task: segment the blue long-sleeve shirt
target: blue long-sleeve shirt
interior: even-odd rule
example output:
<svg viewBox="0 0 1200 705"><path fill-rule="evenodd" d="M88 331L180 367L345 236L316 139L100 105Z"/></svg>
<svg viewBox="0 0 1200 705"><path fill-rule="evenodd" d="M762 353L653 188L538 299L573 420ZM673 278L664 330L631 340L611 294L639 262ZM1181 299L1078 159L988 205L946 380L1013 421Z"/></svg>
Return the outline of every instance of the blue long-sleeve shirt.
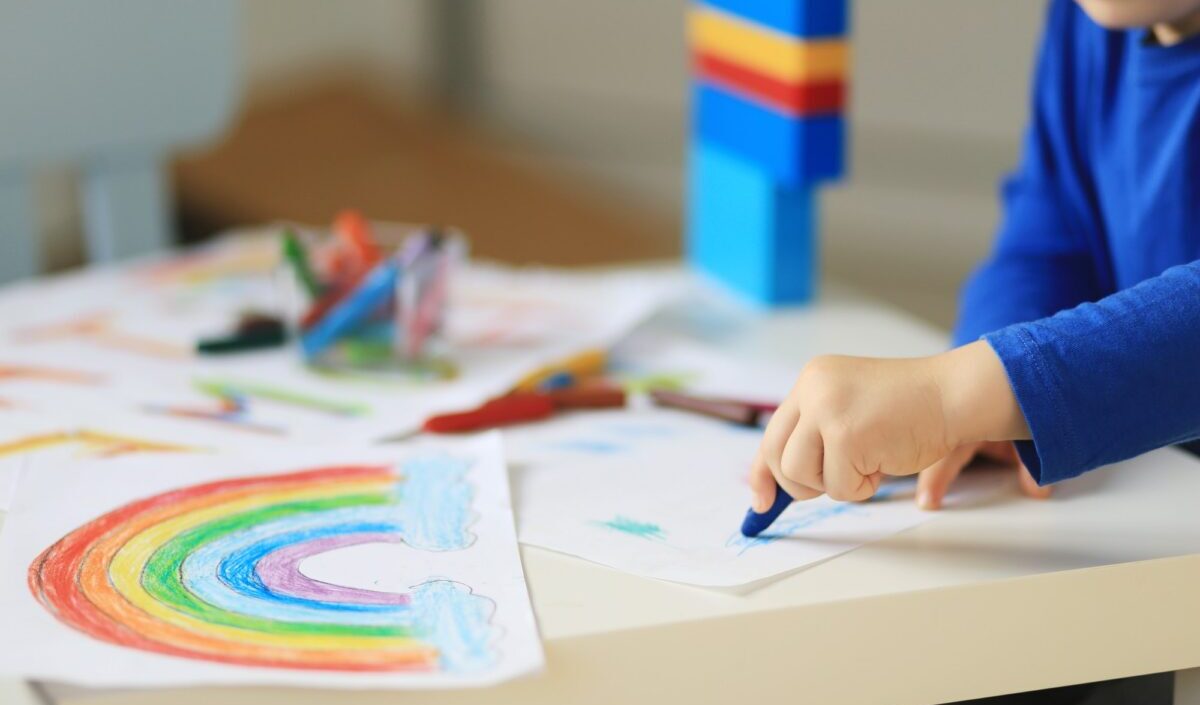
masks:
<svg viewBox="0 0 1200 705"><path fill-rule="evenodd" d="M1153 42L1146 30L1110 31L1097 26L1070 0L1055 0L1050 5L1034 81L1032 111L1019 167L1003 186L1003 217L994 251L966 285L954 338L957 345L985 337L1001 358L1033 439L1017 444L1022 458L1040 483L1050 483L1169 444L1200 437L1200 35L1166 48Z"/></svg>

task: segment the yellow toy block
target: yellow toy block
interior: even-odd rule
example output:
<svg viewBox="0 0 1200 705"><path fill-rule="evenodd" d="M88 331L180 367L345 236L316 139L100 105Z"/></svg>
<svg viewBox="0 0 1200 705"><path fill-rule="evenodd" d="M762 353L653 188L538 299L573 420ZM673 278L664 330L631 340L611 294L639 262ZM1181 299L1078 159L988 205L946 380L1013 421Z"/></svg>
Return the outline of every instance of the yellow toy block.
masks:
<svg viewBox="0 0 1200 705"><path fill-rule="evenodd" d="M694 7L688 14L688 35L694 49L733 62L783 81L796 82L845 79L849 69L849 52L847 42L843 39L801 40L764 27L743 21L725 13L702 7Z"/></svg>

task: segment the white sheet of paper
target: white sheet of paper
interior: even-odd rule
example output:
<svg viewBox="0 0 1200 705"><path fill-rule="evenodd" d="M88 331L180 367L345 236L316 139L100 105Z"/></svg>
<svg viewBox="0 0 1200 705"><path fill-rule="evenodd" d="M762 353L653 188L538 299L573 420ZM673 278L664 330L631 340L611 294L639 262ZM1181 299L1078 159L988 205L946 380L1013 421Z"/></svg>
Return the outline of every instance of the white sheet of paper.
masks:
<svg viewBox="0 0 1200 705"><path fill-rule="evenodd" d="M775 404L782 400L794 384L804 361L798 361L794 369L757 360L748 361L734 358L715 347L674 335L653 331L641 330L624 340L613 353L614 367L621 373L635 380L657 378L664 382L678 383L690 394L752 401Z"/></svg>
<svg viewBox="0 0 1200 705"><path fill-rule="evenodd" d="M247 454L126 456L97 464L87 461L30 466L19 475L17 495L0 536L0 619L6 635L0 642L0 674L97 687L157 687L211 684L250 684L358 688L434 688L482 685L540 670L543 658L518 554L499 435L491 434L461 441L431 442L357 451L330 448Z"/></svg>
<svg viewBox="0 0 1200 705"><path fill-rule="evenodd" d="M576 556L634 574L701 586L730 588L747 585L807 566L921 523L933 515L914 506L911 481L885 483L876 499L865 503L839 503L825 497L793 504L760 538L746 539L739 531L751 495L745 479L762 432L671 410L646 409L620 412L583 412L506 432L521 541Z"/></svg>
<svg viewBox="0 0 1200 705"><path fill-rule="evenodd" d="M450 355L460 371L454 380L416 382L382 374L327 374L306 367L296 346L248 354L202 358L189 354L196 338L221 332L247 307L271 308L287 297L273 286L260 239L236 240L125 269L90 270L0 292L0 398L51 413L65 405L101 414L116 410L162 415L164 409L195 415L220 413L221 400L202 390L206 382L241 392L247 408L237 415L250 432L271 434L294 441L370 442L416 429L428 415L472 407L506 390L528 372L589 348L608 348L680 291L682 277L653 270L566 272L473 264L457 269L451 281L451 304L447 322ZM215 251L236 264L239 246L251 254L246 260L266 270L233 268L236 274L206 281L201 253ZM64 382L2 375L5 365L87 373L94 383ZM100 327L79 334L47 333L47 326L85 319ZM281 396L299 394L317 403L307 405L281 401ZM180 277L177 269L190 261L199 271ZM166 283L146 272L177 271ZM188 423L211 425L212 421L193 418Z"/></svg>

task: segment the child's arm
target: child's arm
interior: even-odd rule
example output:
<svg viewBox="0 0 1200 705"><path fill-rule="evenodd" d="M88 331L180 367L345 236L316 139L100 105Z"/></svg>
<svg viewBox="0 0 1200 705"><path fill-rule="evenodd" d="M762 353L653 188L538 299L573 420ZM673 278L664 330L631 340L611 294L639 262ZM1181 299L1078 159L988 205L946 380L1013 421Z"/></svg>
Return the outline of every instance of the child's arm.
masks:
<svg viewBox="0 0 1200 705"><path fill-rule="evenodd" d="M1077 128L1079 63L1073 43L1073 23L1081 21L1081 11L1071 2L1050 2L1032 85L1029 116L1018 166L1005 182L1001 194L1001 217L994 248L988 260L973 274L963 292L954 337L955 346L973 342L985 334L1014 323L1036 320L1088 301L1093 301L1114 290L1102 254L1098 255L1094 234L1098 227L1088 198L1094 187L1082 132Z"/></svg>
<svg viewBox="0 0 1200 705"><path fill-rule="evenodd" d="M774 494L773 479L799 499L826 493L836 499L859 500L872 496L883 475L911 475L965 443L1015 439L1022 458L1040 484L1053 482L1163 446L1200 436L1200 261L1171 269L1132 288L1035 322L1016 324L987 335L986 339L928 358L893 360L825 356L810 363L767 428L751 477L756 509L770 504Z"/></svg>
<svg viewBox="0 0 1200 705"><path fill-rule="evenodd" d="M1078 142L1087 137L1075 128L1079 63L1074 53L1072 23L1082 21L1079 9L1069 2L1057 2L1050 5L1033 83L1030 116L1018 169L1006 180L1002 193L1002 216L994 249L988 260L974 273L962 293L953 344L961 345L978 340L982 335L1015 323L1036 320L1088 301L1095 301L1114 289L1105 255L1095 251L1096 241L1087 234L1096 232L1095 214L1088 206L1090 174L1086 151ZM920 474L917 501L925 508L938 508L951 482L978 451L1015 460L1013 449L997 443L989 447L963 446ZM1028 473L1017 468L1024 494L1044 498L1050 488L1038 488Z"/></svg>

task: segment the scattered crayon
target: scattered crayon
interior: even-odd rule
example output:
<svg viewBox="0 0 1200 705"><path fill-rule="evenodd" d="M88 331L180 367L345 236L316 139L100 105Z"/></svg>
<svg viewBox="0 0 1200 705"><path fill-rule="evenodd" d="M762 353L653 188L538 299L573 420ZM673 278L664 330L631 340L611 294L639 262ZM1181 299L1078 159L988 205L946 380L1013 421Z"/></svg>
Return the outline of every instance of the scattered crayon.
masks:
<svg viewBox="0 0 1200 705"><path fill-rule="evenodd" d="M282 248L284 257L290 264L298 279L308 295L314 300L320 297L324 288L313 269L303 245L295 233L290 229L285 229L283 233Z"/></svg>
<svg viewBox="0 0 1200 705"><path fill-rule="evenodd" d="M622 389L612 387L594 387L590 388L574 388L550 392L517 392L490 400L478 407L466 411L433 416L426 420L422 427L423 431L431 433L454 433L478 431L505 426L542 420L564 410L620 408L626 405L626 396Z"/></svg>
<svg viewBox="0 0 1200 705"><path fill-rule="evenodd" d="M764 412L765 405L732 400L701 397L663 389L650 390L651 400L657 405L698 414L745 426L756 426Z"/></svg>
<svg viewBox="0 0 1200 705"><path fill-rule="evenodd" d="M328 313L303 334L301 343L305 356L310 360L318 356L339 338L361 323L375 310L394 297L402 266L398 257L393 257L378 264L356 289L330 309Z"/></svg>
<svg viewBox="0 0 1200 705"><path fill-rule="evenodd" d="M545 366L525 376L514 387L514 391L523 392L536 391L542 383L551 378L565 373L580 378L599 375L606 369L608 358L606 351L593 349L584 351L560 361Z"/></svg>
<svg viewBox="0 0 1200 705"><path fill-rule="evenodd" d="M242 315L234 332L229 335L202 339L196 345L197 354L208 355L225 354L257 350L282 346L288 339L287 329L283 321L276 317L264 314L251 312Z"/></svg>
<svg viewBox="0 0 1200 705"><path fill-rule="evenodd" d="M744 536L752 538L758 536L772 524L793 502L793 498L777 484L775 499L771 507L762 513L758 513L751 509L746 514L741 527L741 532Z"/></svg>
<svg viewBox="0 0 1200 705"><path fill-rule="evenodd" d="M382 258L382 254L372 235L370 224L358 210L348 209L338 214L333 223L333 229L336 235L342 239L357 258L361 268L365 269L375 266Z"/></svg>
<svg viewBox="0 0 1200 705"><path fill-rule="evenodd" d="M282 323L274 326L260 326L251 331L235 333L228 336L202 339L197 343L196 352L203 355L216 355L251 351L279 347L287 342L287 333Z"/></svg>

